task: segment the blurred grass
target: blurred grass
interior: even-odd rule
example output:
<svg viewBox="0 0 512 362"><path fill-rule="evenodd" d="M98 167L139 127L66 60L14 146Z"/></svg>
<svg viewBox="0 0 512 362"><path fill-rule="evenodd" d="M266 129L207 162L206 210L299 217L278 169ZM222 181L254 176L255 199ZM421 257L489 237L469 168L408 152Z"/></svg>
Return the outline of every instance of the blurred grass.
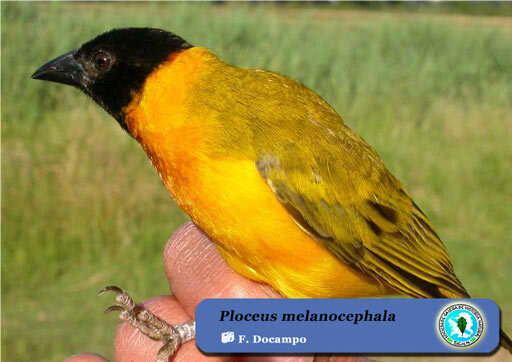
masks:
<svg viewBox="0 0 512 362"><path fill-rule="evenodd" d="M469 15L480 16L484 15L489 16L512 16L512 3L503 1L476 1L472 2L466 1L412 1L408 2L390 1L331 1L329 2L323 2L321 5L330 10L336 9L341 10L351 10L358 9L368 11L403 12L407 12L429 14ZM286 5L304 7L302 3L293 2Z"/></svg>
<svg viewBox="0 0 512 362"><path fill-rule="evenodd" d="M80 351L96 351L110 357L115 318L102 316L101 310L111 301L95 298L95 292L106 284L118 284L134 292L137 300L168 292L160 256L165 241L186 217L174 206L140 148L106 114L76 90L29 79L32 72L42 63L113 27L150 26L172 30L193 43L211 48L222 58L237 65L271 69L300 80L324 96L356 131L377 149L390 169L399 177L433 221L451 253L458 276L475 297L490 297L502 306L504 324L512 330L512 291L509 278L512 273L512 254L510 230L512 191L512 65L512 22L505 18L461 17L357 11L300 10L286 7L155 3L151 4L2 3L2 306L2 360L7 361L54 361Z"/></svg>

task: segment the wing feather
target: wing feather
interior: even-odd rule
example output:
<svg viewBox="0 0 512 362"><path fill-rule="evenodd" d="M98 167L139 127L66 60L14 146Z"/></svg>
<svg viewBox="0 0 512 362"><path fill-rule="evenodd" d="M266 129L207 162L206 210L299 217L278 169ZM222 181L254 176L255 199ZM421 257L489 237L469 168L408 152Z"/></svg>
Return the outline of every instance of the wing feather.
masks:
<svg viewBox="0 0 512 362"><path fill-rule="evenodd" d="M446 249L425 215L411 199L403 187L384 166L373 149L342 123L338 131L340 144L319 142L310 147L295 144L260 155L256 165L260 173L300 228L322 244L341 261L371 276L398 292L415 297L464 297L469 295L455 275Z"/></svg>

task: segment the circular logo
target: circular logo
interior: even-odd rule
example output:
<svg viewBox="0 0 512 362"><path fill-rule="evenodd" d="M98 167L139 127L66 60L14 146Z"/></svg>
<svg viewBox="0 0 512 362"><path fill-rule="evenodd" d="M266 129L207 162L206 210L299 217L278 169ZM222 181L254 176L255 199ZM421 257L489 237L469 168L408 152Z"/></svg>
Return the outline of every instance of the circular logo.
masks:
<svg viewBox="0 0 512 362"><path fill-rule="evenodd" d="M441 336L445 342L454 347L464 348L473 345L479 340L483 333L484 327L484 320L480 312L472 305L461 303L457 303L446 307L441 313L438 319L438 328Z"/></svg>

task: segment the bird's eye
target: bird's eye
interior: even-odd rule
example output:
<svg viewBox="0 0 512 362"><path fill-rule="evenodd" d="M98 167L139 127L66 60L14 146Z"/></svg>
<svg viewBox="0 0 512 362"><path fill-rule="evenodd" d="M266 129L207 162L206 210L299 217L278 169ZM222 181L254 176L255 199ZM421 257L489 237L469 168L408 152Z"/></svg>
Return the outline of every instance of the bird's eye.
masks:
<svg viewBox="0 0 512 362"><path fill-rule="evenodd" d="M108 53L103 51L100 51L94 55L93 59L93 63L96 70L100 72L104 72L109 70L113 62L112 56Z"/></svg>

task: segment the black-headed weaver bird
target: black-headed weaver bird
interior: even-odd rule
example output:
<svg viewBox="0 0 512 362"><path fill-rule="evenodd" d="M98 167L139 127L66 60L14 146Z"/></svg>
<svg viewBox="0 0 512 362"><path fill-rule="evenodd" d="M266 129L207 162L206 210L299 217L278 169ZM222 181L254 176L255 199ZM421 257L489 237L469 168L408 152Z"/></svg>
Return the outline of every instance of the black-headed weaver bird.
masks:
<svg viewBox="0 0 512 362"><path fill-rule="evenodd" d="M455 274L446 248L426 216L415 203L403 186L387 169L373 148L347 126L333 108L317 94L297 81L270 71L243 68L227 64L207 49L191 45L179 36L159 29L127 28L107 32L44 65L33 74L33 78L68 84L80 89L110 114L131 137L138 141L157 170L163 183L180 208L214 241L221 255L235 271L248 278L269 284L285 297L318 298L347 298L401 294L419 298L468 298L469 294ZM121 311L121 317L150 337L163 340L164 345L157 356L159 361L167 360L185 339L194 337L194 323L170 326L147 311L140 312L128 294L116 287L108 287L118 293L116 306L110 308ZM502 344L510 350L512 344L510 338L501 331Z"/></svg>

